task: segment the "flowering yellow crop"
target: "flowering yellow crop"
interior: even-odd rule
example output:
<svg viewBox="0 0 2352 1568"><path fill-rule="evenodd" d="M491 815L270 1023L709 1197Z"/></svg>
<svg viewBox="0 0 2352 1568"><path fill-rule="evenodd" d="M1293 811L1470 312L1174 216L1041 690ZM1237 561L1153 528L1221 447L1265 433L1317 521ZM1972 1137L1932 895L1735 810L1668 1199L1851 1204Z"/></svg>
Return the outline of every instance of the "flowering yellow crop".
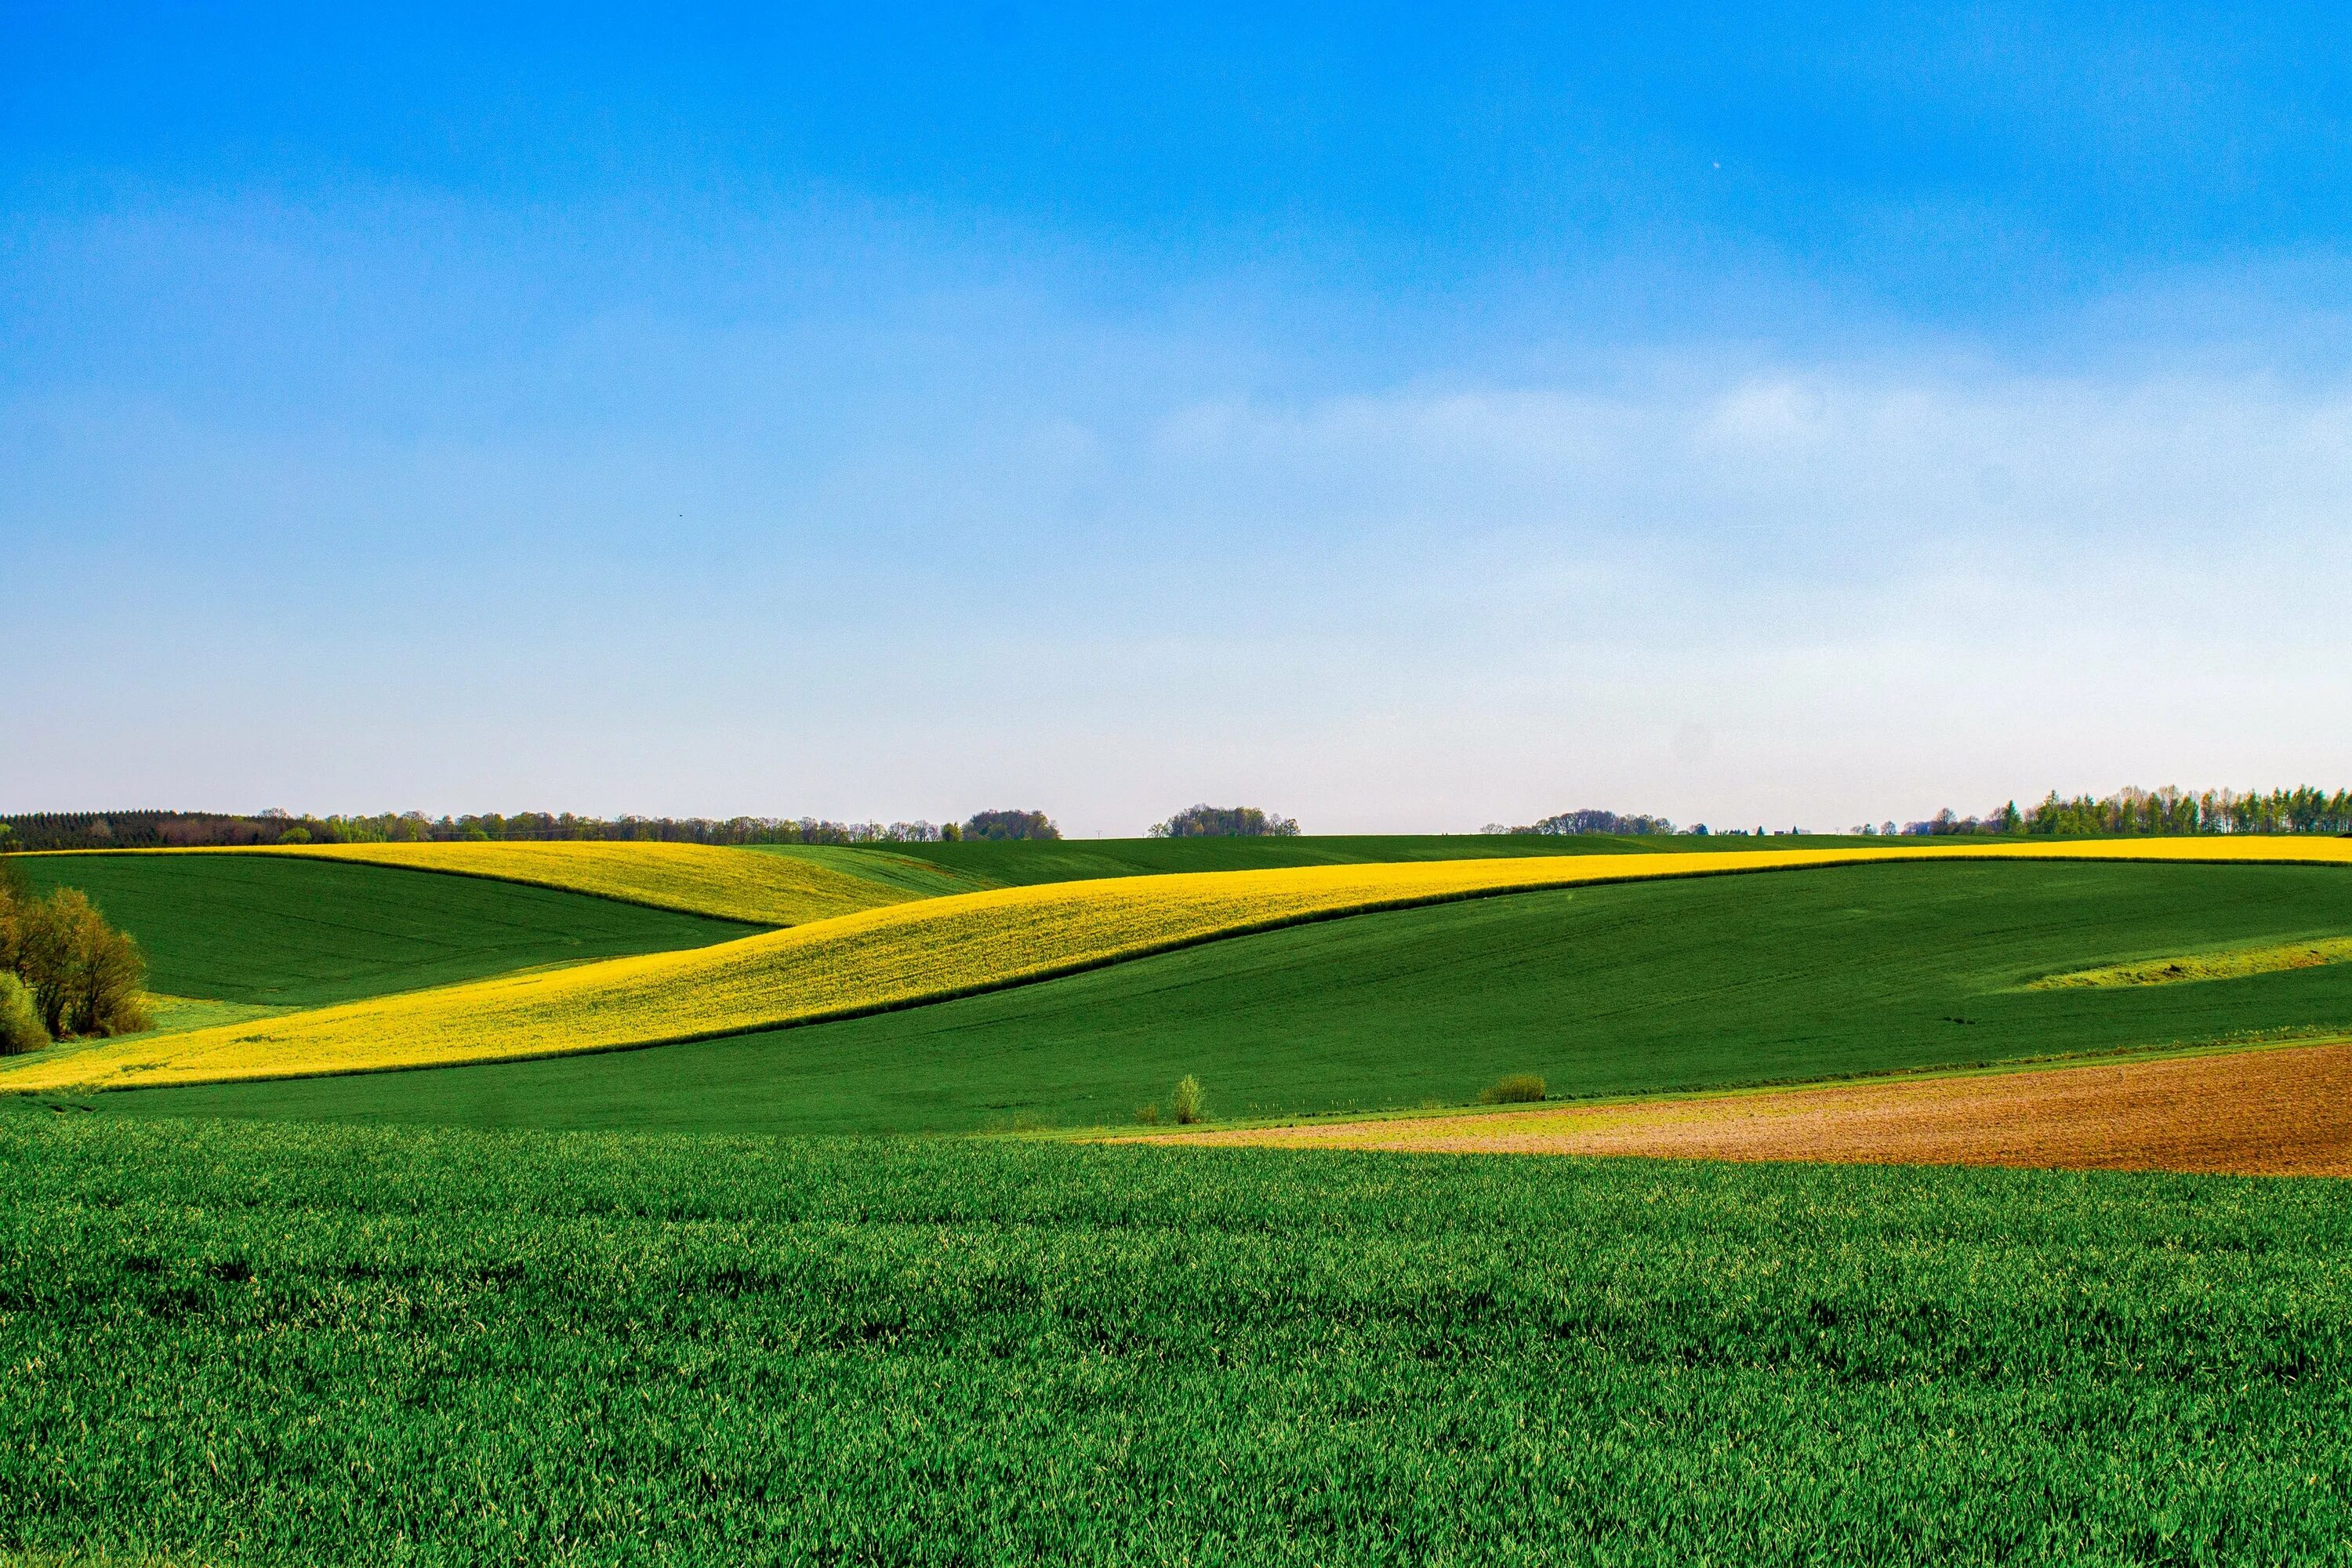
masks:
<svg viewBox="0 0 2352 1568"><path fill-rule="evenodd" d="M268 854L334 859L488 878L596 895L649 906L760 924L790 926L904 901L919 894L799 858L683 843L510 841L326 845L184 851L187 853Z"/></svg>
<svg viewBox="0 0 2352 1568"><path fill-rule="evenodd" d="M1547 887L1904 859L2028 859L2235 860L2352 864L2352 841L2224 839L1584 856L1198 873L1021 887L904 903L696 950L632 957L397 995L45 1058L36 1055L0 1071L0 1090L117 1088L509 1059L674 1041L877 1011L1039 979L1202 941L1327 916Z"/></svg>

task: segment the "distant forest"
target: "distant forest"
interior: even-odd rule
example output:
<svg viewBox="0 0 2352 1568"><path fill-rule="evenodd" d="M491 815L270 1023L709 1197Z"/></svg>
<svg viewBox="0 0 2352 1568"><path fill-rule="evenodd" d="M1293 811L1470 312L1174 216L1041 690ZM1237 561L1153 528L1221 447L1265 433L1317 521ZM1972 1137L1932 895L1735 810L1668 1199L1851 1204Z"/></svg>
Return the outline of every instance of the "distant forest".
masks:
<svg viewBox="0 0 2352 1568"><path fill-rule="evenodd" d="M1949 808L1927 820L1864 825L1851 830L1861 836L2063 836L2091 837L2258 834L2352 835L2352 791L2327 792L2307 787L2242 794L2224 789L2194 794L2169 786L2155 790L2126 788L2104 797L2063 798L2054 791L2032 809L2021 810L2013 801L1982 816L1962 817ZM1748 829L1679 828L1664 817L1590 809L1563 813L1521 827L1489 825L1484 831L1492 834L1670 836L1748 836Z"/></svg>
<svg viewBox="0 0 2352 1568"><path fill-rule="evenodd" d="M2021 812L2013 801L1981 816L1961 817L1948 808L1931 819L1904 825L1882 824L1875 832L1912 835L2165 836L2248 834L2352 835L2352 791L2326 792L2310 787L2243 794L2223 789L2193 794L2168 786L2155 790L2127 788L2104 797L2063 798L2053 791L2041 804Z"/></svg>
<svg viewBox="0 0 2352 1568"><path fill-rule="evenodd" d="M0 849L40 850L253 845L498 840L648 840L719 845L796 844L845 845L951 840L966 837L1059 837L1058 830L1041 812L982 811L967 825L927 822L861 823L740 816L723 820L625 816L614 819L544 813L428 817L421 813L321 817L270 812L251 816L145 810L0 816Z"/></svg>
<svg viewBox="0 0 2352 1568"><path fill-rule="evenodd" d="M145 810L0 816L0 851L249 845L476 840L652 840L714 845L798 844L857 845L985 838L1059 838L1059 829L1041 812L1003 810L978 813L965 824L839 822L813 818L606 818L544 813L428 817L421 813L322 817L268 812L249 816ZM2125 836L2258 834L2352 835L2352 790L2324 791L2307 786L2261 793L2126 788L2105 797L2050 795L2028 810L2011 802L1981 816L1962 816L1948 809L1925 820L1863 826L1851 830L1864 836ZM1674 836L1744 835L1763 830L1680 827L1663 816L1586 809L1555 815L1522 827L1489 824L1488 834ZM1250 808L1194 807L1150 828L1155 837L1223 834L1288 836L1298 832L1297 822Z"/></svg>

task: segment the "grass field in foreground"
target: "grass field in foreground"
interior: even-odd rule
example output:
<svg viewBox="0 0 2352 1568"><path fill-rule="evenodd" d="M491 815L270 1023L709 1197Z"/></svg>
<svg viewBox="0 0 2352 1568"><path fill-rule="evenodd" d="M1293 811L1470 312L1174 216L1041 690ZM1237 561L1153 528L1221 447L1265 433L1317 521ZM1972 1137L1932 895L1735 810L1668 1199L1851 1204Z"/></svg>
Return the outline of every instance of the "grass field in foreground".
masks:
<svg viewBox="0 0 2352 1568"><path fill-rule="evenodd" d="M1541 1072L1554 1095L1624 1094L2013 1058L2314 1026L2352 1027L2352 966L2325 967L2195 985L2032 990L2036 975L2142 954L2296 938L2352 925L2352 878L2332 868L1996 862L1883 866L1607 886L1379 913L1221 942L1031 986L858 1020L622 1053L425 1072L146 1091L92 1100L109 1112L746 1131L963 1131L1022 1121L1064 1126L1123 1122L1187 1071L1203 1078L1219 1115L1282 1114L1464 1101L1503 1073Z"/></svg>
<svg viewBox="0 0 2352 1568"><path fill-rule="evenodd" d="M754 927L484 879L429 875L373 866L255 855L79 853L21 857L16 860L37 889L72 886L86 891L110 920L139 941L150 964L150 989L174 996L265 1005L315 1006L476 979L527 967L706 945L743 936Z"/></svg>
<svg viewBox="0 0 2352 1568"><path fill-rule="evenodd" d="M2336 1183L1302 1154L919 1142L853 1143L132 1124L8 1110L0 1125L0 1551L141 1562L689 1564L788 1562L1314 1563L2347 1562L2352 1525L2352 1213Z"/></svg>

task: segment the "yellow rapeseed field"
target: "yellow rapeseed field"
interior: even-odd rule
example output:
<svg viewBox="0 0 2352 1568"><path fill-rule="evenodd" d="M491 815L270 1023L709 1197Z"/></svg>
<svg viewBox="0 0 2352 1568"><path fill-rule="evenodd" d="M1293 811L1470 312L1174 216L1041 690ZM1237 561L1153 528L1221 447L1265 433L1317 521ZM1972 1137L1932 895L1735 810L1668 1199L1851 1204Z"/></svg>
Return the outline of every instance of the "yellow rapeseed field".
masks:
<svg viewBox="0 0 2352 1568"><path fill-rule="evenodd" d="M587 893L654 907L761 924L792 926L896 903L920 896L913 890L856 877L811 860L693 844L650 842L512 842L323 845L178 851L184 853L290 855L476 876Z"/></svg>
<svg viewBox="0 0 2352 1568"><path fill-rule="evenodd" d="M687 1039L876 1011L1034 980L1198 942L1330 915L1549 887L1900 859L2036 859L2227 860L2352 864L2352 841L2210 839L2032 845L1965 845L1595 856L1328 867L1160 876L1016 888L897 904L698 950L638 956L419 992L44 1058L37 1055L0 1070L0 1090L119 1088L510 1059Z"/></svg>

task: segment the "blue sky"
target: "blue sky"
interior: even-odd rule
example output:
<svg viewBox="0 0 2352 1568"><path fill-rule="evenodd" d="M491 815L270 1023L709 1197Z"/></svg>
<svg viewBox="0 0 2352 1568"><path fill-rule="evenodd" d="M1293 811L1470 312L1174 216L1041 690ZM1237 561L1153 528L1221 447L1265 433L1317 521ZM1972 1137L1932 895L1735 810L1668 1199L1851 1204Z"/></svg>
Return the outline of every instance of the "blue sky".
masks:
<svg viewBox="0 0 2352 1568"><path fill-rule="evenodd" d="M1584 805L1818 828L2123 783L2259 785L2352 779L2347 222L2352 218L2352 27L2323 9L1745 7L1444 12L1186 7L1139 19L1023 5L645 15L590 10L6 6L0 23L0 647L14 689L0 810L130 805L929 816L1035 805L1082 833L1128 832L1198 798L1263 803L1320 830L1458 829Z"/></svg>

